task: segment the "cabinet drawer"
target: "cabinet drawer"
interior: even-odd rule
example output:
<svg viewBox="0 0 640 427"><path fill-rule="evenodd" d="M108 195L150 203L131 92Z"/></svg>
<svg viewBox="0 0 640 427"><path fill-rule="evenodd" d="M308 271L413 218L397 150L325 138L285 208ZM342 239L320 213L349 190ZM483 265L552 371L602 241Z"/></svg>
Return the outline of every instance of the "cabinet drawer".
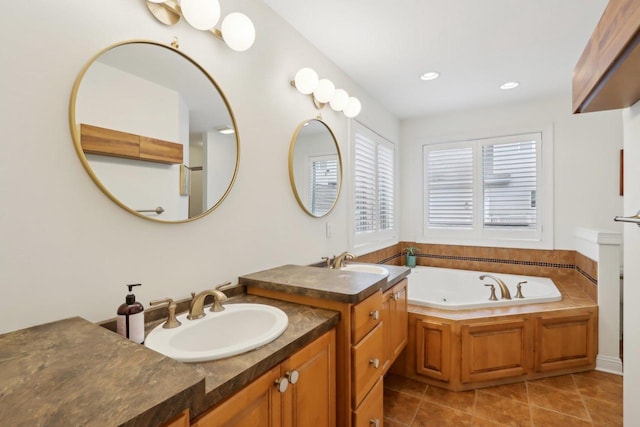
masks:
<svg viewBox="0 0 640 427"><path fill-rule="evenodd" d="M356 344L370 331L377 325L380 323L380 311L382 307L382 294L380 290L368 298L356 305L352 309L352 344Z"/></svg>
<svg viewBox="0 0 640 427"><path fill-rule="evenodd" d="M382 323L379 323L361 342L352 347L352 364L353 380L352 401L353 407L357 407L364 398L375 383L382 375L384 359Z"/></svg>
<svg viewBox="0 0 640 427"><path fill-rule="evenodd" d="M377 427L382 426L383 422L383 380L381 376L377 382L358 408L353 414L353 427Z"/></svg>

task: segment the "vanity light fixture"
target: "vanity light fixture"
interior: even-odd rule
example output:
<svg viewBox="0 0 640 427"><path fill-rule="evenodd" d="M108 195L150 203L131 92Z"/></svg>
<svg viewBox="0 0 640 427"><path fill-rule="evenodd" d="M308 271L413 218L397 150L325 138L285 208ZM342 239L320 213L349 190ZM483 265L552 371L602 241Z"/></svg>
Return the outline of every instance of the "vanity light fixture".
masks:
<svg viewBox="0 0 640 427"><path fill-rule="evenodd" d="M420 78L421 80L428 81L433 80L439 77L439 73L435 71L430 71L432 72L427 72L421 75Z"/></svg>
<svg viewBox="0 0 640 427"><path fill-rule="evenodd" d="M344 89L336 89L334 83L327 79L320 79L315 71L310 68L306 67L298 70L290 84L298 90L302 95L312 95L314 104L319 111L328 103L333 110L338 112L341 111L349 118L355 118L361 111L361 102L355 97L350 97Z"/></svg>
<svg viewBox="0 0 640 427"><path fill-rule="evenodd" d="M508 90L513 89L519 86L519 83L514 81L510 82L507 82L501 85L500 88L500 89L504 90Z"/></svg>
<svg viewBox="0 0 640 427"><path fill-rule="evenodd" d="M172 25L178 22L182 16L194 28L204 31L209 31L217 38L223 41L233 50L241 52L250 48L255 40L255 28L251 20L246 15L236 12L228 14L222 21L220 29L215 28L220 18L220 5L218 0L147 0L147 7L157 20L166 25Z"/></svg>

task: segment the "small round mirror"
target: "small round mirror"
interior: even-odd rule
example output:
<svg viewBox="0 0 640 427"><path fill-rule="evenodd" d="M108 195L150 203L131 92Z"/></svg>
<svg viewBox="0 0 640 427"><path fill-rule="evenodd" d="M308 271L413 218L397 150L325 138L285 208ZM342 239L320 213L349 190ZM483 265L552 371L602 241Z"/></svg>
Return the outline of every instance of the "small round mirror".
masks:
<svg viewBox="0 0 640 427"><path fill-rule="evenodd" d="M302 123L295 131L291 144L289 154L289 175L294 194L299 204L306 213L314 217L322 217L328 214L334 207L338 199L341 187L342 166L339 148L335 136L327 124L320 120L314 119Z"/></svg>
<svg viewBox="0 0 640 427"><path fill-rule="evenodd" d="M204 216L218 206L229 192L237 174L239 158L239 142L234 115L224 95L212 77L196 62L173 47L149 41L129 41L114 45L98 53L85 67L76 80L71 99L70 124L76 150L85 168L98 187L119 206L140 217L160 222L185 222Z"/></svg>

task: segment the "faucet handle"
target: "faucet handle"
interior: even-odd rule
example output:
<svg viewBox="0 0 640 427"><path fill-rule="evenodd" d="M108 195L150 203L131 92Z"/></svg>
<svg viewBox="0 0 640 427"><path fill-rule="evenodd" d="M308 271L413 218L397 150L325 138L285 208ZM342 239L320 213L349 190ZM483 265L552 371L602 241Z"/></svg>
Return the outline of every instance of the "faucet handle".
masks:
<svg viewBox="0 0 640 427"><path fill-rule="evenodd" d="M517 291L515 297L516 298L525 298L521 291L522 285L527 283L527 281L524 281L517 283Z"/></svg>
<svg viewBox="0 0 640 427"><path fill-rule="evenodd" d="M182 324L177 319L175 314L177 306L173 299L167 297L163 299L151 301L149 304L152 306L163 304L166 304L168 309L169 313L167 320L163 325L163 328L168 329L177 328Z"/></svg>
<svg viewBox="0 0 640 427"><path fill-rule="evenodd" d="M493 301L497 301L498 300L495 293L495 286L492 284L484 284L484 286L490 287L490 290L491 294L489 298L489 300Z"/></svg>
<svg viewBox="0 0 640 427"><path fill-rule="evenodd" d="M325 268L331 268L331 261L329 257L328 256L320 258L324 261L325 261Z"/></svg>

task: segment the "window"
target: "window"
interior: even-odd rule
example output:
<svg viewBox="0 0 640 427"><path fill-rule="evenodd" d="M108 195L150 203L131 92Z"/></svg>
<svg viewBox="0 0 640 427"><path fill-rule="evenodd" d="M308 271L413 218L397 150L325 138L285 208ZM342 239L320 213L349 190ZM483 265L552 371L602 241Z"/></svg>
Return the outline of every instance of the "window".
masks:
<svg viewBox="0 0 640 427"><path fill-rule="evenodd" d="M337 156L315 156L310 158L311 167L309 168L311 173L310 182L310 191L311 197L310 204L312 213L320 216L330 211L337 197L338 185L338 161Z"/></svg>
<svg viewBox="0 0 640 427"><path fill-rule="evenodd" d="M539 196L545 194L542 163L542 133L535 133L475 140L423 145L424 163L424 234L427 239L445 237L469 241L496 240L520 240L543 241L543 202Z"/></svg>
<svg viewBox="0 0 640 427"><path fill-rule="evenodd" d="M368 129L361 125L355 123L353 136L354 156L354 176L353 180L354 202L354 224L355 246L376 242L381 242L395 237L395 211L394 164L395 160L394 145Z"/></svg>

